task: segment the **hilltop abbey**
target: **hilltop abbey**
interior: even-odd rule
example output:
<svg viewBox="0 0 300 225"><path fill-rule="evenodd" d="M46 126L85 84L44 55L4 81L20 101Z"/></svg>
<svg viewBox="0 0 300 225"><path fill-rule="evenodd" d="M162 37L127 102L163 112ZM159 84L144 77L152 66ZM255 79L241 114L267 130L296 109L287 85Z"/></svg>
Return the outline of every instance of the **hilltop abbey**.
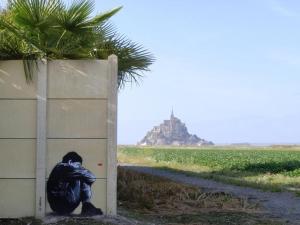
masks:
<svg viewBox="0 0 300 225"><path fill-rule="evenodd" d="M150 131L147 134L138 144L139 145L172 145L179 146L181 145L192 146L213 145L213 142L204 140L200 138L196 135L189 134L186 125L179 119L174 116L173 109L169 120L164 120L164 122L158 126L156 126Z"/></svg>

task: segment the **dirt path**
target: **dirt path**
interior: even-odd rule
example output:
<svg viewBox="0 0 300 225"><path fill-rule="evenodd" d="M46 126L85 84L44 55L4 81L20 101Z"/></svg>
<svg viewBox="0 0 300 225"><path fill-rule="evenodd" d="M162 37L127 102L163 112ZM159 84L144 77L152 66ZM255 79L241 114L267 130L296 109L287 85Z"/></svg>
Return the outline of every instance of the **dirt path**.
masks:
<svg viewBox="0 0 300 225"><path fill-rule="evenodd" d="M196 177L187 176L187 175L175 172L172 172L154 168L145 166L134 165L128 164L122 164L121 167L125 169L133 170L137 172L141 172L158 176L171 179L171 180L200 187L205 190L212 192L213 191L222 191L233 195L238 197L247 198L250 200L258 202L264 207L265 213L271 216L271 217L283 219L287 221L287 224L300 224L300 197L296 197L293 193L283 192L277 193L271 192L267 192L252 188L236 186L232 185Z"/></svg>

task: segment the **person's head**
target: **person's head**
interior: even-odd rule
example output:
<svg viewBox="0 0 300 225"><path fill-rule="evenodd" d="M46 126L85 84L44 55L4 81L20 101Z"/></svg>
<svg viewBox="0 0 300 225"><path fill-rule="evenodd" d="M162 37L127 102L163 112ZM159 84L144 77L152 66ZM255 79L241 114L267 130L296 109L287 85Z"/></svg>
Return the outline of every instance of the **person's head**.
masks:
<svg viewBox="0 0 300 225"><path fill-rule="evenodd" d="M82 157L78 154L77 153L72 151L72 152L67 153L62 159L63 164L64 163L67 163L71 161L72 162L80 162L78 163L82 164Z"/></svg>

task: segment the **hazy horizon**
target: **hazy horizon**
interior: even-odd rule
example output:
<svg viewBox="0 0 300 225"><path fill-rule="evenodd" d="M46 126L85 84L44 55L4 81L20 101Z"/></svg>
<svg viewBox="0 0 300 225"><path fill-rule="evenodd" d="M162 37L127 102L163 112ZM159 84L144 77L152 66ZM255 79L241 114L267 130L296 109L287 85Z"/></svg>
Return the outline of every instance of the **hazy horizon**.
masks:
<svg viewBox="0 0 300 225"><path fill-rule="evenodd" d="M300 35L300 1L292 0L252 0L238 1L230 0L226 1L220 0L209 1L189 0L185 1L179 0L150 1L144 0L137 1L131 0L112 0L108 1L96 1L96 11L100 12L122 5L123 9L116 15L111 20L121 34L149 49L157 60L151 67L151 72L146 73L139 86L128 86L119 92L118 119L118 144L135 144L143 138L149 130L169 117L173 106L175 115L185 123L190 133L215 143L300 143Z"/></svg>
<svg viewBox="0 0 300 225"><path fill-rule="evenodd" d="M186 124L189 132L214 143L300 143L300 47L299 43L300 37L300 1L269 0L223 1L173 0L155 1L112 0L97 2L97 11L103 11L122 4L124 8L112 20L120 32L149 49L156 56L156 61L139 86L127 87L119 92L119 101L118 144L137 144L152 127L169 118L172 107L176 116Z"/></svg>

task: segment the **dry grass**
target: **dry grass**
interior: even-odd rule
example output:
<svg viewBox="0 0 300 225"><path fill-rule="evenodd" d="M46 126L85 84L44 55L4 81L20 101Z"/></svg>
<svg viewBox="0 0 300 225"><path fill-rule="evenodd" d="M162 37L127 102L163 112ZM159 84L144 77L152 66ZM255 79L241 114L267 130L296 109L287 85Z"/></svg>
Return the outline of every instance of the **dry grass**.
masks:
<svg viewBox="0 0 300 225"><path fill-rule="evenodd" d="M119 204L131 209L143 210L144 212L160 214L181 213L187 212L192 213L196 213L200 211L214 211L218 210L227 211L257 211L258 207L257 204L250 203L247 199L242 199L234 197L229 194L222 192L204 192L200 189L186 185L176 183L172 181L145 174L138 173L131 171L119 168L118 175L118 194Z"/></svg>
<svg viewBox="0 0 300 225"><path fill-rule="evenodd" d="M247 199L238 198L222 192L205 192L201 189L186 185L176 183L167 179L119 168L118 171L118 196L119 212L124 215L144 222L143 224L151 223L168 225L195 224L199 225L218 224L247 224L251 225L264 224L281 224L264 218L264 216L256 203L249 202Z"/></svg>

